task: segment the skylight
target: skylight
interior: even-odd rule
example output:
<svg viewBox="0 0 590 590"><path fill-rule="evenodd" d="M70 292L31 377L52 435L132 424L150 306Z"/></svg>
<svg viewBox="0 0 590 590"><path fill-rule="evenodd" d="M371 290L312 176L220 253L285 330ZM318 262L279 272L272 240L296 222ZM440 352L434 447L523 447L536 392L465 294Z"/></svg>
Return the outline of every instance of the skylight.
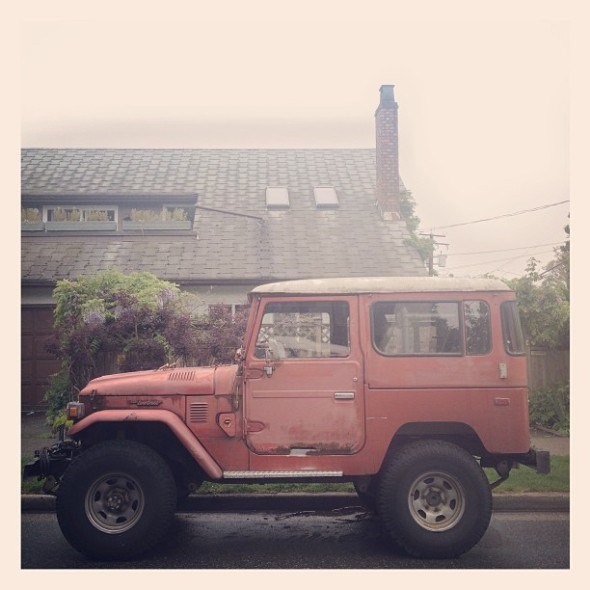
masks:
<svg viewBox="0 0 590 590"><path fill-rule="evenodd" d="M315 186L314 189L314 195L316 203L316 208L339 208L339 203L338 196L334 187L332 186Z"/></svg>
<svg viewBox="0 0 590 590"><path fill-rule="evenodd" d="M266 187L266 205L268 209L288 209L290 205L289 200L288 187Z"/></svg>

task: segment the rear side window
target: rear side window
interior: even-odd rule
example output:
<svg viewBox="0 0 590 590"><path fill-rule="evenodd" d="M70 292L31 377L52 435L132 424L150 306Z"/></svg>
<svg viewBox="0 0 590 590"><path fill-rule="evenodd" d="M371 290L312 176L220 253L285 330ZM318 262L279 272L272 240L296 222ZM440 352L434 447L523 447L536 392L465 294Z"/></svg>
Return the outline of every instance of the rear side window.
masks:
<svg viewBox="0 0 590 590"><path fill-rule="evenodd" d="M413 356L428 355L462 355L462 346L458 302L378 302L373 305L372 314L372 324L373 342L377 351L387 356L409 355Z"/></svg>
<svg viewBox="0 0 590 590"><path fill-rule="evenodd" d="M519 316L516 301L502 302L501 309L502 326L504 345L507 352L512 355L521 355L525 353L525 345Z"/></svg>
<svg viewBox="0 0 590 590"><path fill-rule="evenodd" d="M466 301L463 303L464 313L466 355L483 355L489 353L491 349L491 341L490 310L488 305L485 301L478 300Z"/></svg>

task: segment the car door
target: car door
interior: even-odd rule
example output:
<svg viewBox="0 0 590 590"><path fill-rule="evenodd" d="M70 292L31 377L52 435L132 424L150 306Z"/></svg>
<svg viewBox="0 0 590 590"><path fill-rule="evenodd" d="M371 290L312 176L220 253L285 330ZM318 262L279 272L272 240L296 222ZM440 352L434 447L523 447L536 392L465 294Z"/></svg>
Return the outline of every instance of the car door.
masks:
<svg viewBox="0 0 590 590"><path fill-rule="evenodd" d="M357 299L353 297L303 298L278 299L265 300L260 305L252 342L249 348L245 384L244 408L246 420L246 439L249 448L257 454L296 455L352 454L360 450L364 442L364 409L361 353L357 344L358 324Z"/></svg>

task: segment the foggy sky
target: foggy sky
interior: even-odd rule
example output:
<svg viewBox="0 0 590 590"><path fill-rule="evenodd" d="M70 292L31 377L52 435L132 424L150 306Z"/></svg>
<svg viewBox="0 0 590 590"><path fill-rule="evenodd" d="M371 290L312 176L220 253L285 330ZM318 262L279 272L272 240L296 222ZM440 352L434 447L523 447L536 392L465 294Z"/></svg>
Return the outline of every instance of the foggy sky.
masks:
<svg viewBox="0 0 590 590"><path fill-rule="evenodd" d="M569 44L567 23L538 14L493 18L462 11L398 13L395 3L367 2L354 11L347 3L300 4L298 9L276 9L277 4L252 2L248 11L233 3L235 10L212 9L194 10L184 19L172 10L162 19L148 12L124 12L80 20L74 13L58 18L42 15L21 22L21 124L23 147L278 148L374 148L374 116L381 84L394 84L399 111L400 174L416 200L422 230L504 215L569 199ZM439 273L476 277L487 271L508 279L522 273L530 255L549 262L555 243L563 241L569 208L567 204L531 213L449 229L434 230L449 247L447 268Z"/></svg>

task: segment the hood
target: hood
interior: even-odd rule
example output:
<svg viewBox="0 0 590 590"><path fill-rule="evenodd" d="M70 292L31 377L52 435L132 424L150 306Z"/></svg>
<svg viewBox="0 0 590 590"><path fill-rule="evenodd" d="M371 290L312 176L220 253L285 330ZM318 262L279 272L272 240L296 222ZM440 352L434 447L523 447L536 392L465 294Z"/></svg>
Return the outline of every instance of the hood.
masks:
<svg viewBox="0 0 590 590"><path fill-rule="evenodd" d="M153 395L200 395L227 394L233 392L238 365L212 367L185 367L181 368L144 371L109 375L94 379L80 392L80 396L97 395L131 396L136 395L146 396Z"/></svg>

